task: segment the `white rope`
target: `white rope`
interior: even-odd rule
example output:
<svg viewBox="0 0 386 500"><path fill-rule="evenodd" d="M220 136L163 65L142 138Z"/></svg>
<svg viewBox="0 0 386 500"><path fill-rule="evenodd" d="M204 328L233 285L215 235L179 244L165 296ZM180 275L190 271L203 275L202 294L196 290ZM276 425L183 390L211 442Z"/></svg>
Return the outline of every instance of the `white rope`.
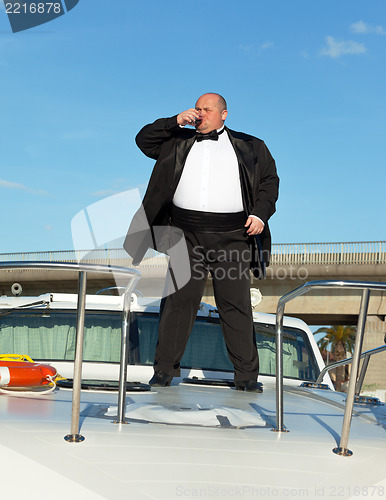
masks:
<svg viewBox="0 0 386 500"><path fill-rule="evenodd" d="M20 391L13 389L8 389L0 388L0 393L6 394L19 397L32 396L44 396L49 394L53 392L56 388L56 383L55 381L56 375L54 376L47 375L46 378L48 380L54 385L48 389L44 391Z"/></svg>

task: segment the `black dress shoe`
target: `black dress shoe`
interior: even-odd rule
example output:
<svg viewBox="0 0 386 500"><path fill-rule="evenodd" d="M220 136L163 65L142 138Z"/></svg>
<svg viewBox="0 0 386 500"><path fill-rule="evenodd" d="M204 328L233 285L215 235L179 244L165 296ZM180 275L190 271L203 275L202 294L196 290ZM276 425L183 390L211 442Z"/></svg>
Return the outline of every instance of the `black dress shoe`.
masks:
<svg viewBox="0 0 386 500"><path fill-rule="evenodd" d="M250 392L262 393L263 391L261 384L254 380L246 380L248 381L243 381L235 382L236 390L240 390Z"/></svg>
<svg viewBox="0 0 386 500"><path fill-rule="evenodd" d="M172 376L162 371L155 371L154 375L149 382L150 387L151 386L158 387L163 387L170 386L171 382L173 378Z"/></svg>

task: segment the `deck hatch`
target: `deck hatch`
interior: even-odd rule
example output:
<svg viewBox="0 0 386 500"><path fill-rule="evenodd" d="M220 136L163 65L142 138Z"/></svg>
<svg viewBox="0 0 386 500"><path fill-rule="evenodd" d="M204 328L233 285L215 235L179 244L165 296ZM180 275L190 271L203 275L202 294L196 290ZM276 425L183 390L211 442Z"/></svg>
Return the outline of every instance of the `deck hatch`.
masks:
<svg viewBox="0 0 386 500"><path fill-rule="evenodd" d="M152 423L172 425L184 425L206 427L237 428L262 427L266 427L267 425L264 419L255 411L243 410L227 406L219 405L184 404L183 406L176 404L144 403L133 403L126 406L126 417L127 421L136 421L144 423ZM109 408L104 415L113 418L117 415L117 406Z"/></svg>

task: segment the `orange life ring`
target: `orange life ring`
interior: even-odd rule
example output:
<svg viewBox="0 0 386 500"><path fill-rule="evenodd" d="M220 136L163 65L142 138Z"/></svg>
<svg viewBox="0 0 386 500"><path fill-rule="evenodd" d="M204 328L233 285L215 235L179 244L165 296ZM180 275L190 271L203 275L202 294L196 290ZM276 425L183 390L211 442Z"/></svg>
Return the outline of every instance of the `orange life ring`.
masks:
<svg viewBox="0 0 386 500"><path fill-rule="evenodd" d="M56 377L57 373L56 369L49 365L37 363L14 361L0 361L0 387L29 387L46 385L52 382L52 379Z"/></svg>

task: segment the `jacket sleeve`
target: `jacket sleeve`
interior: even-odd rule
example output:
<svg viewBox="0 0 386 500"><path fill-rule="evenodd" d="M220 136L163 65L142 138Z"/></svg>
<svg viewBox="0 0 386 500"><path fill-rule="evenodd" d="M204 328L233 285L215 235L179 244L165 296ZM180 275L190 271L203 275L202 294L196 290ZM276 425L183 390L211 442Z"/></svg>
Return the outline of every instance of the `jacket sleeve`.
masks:
<svg viewBox="0 0 386 500"><path fill-rule="evenodd" d="M159 119L154 122L143 127L137 135L135 140L137 145L145 155L153 159L158 160L162 145L176 135L181 130L177 122L177 115L169 118L163 118Z"/></svg>
<svg viewBox="0 0 386 500"><path fill-rule="evenodd" d="M257 154L259 173L256 180L258 183L255 189L256 195L255 199L256 201L251 213L253 215L259 217L265 224L275 212L275 205L278 198L279 180L277 173L275 162L263 140L258 142Z"/></svg>

